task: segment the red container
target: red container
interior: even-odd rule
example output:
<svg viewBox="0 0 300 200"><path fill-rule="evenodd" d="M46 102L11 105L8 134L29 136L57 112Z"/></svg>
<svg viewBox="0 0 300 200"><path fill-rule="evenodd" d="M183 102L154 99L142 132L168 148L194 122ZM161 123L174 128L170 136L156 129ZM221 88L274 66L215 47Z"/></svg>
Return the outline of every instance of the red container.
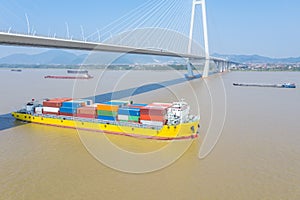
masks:
<svg viewBox="0 0 300 200"><path fill-rule="evenodd" d="M167 111L167 109L163 107L153 106L145 106L147 107L140 108L140 114L143 115L151 115L162 116L166 115Z"/></svg>
<svg viewBox="0 0 300 200"><path fill-rule="evenodd" d="M74 116L75 114L70 113L66 113L60 112L59 116L60 115L67 116Z"/></svg>
<svg viewBox="0 0 300 200"><path fill-rule="evenodd" d="M146 115L142 114L140 116L140 120L156 121L158 121L165 122L166 118L165 120L165 116L150 115Z"/></svg>
<svg viewBox="0 0 300 200"><path fill-rule="evenodd" d="M76 117L86 118L90 118L93 119L97 118L97 115L83 114L76 114Z"/></svg>
<svg viewBox="0 0 300 200"><path fill-rule="evenodd" d="M97 115L97 107L85 106L87 107L81 107L77 109L77 113L79 114L90 115Z"/></svg>
<svg viewBox="0 0 300 200"><path fill-rule="evenodd" d="M70 101L73 99L71 98L52 98L54 99L50 99L50 101L60 101L58 102Z"/></svg>
<svg viewBox="0 0 300 200"><path fill-rule="evenodd" d="M57 107L57 108L61 107L63 102L68 101L73 99L70 98L54 98L47 101L44 101L43 104L44 107Z"/></svg>
<svg viewBox="0 0 300 200"><path fill-rule="evenodd" d="M44 107L54 107L58 108L62 106L62 103L61 102L51 101L44 101L43 104Z"/></svg>

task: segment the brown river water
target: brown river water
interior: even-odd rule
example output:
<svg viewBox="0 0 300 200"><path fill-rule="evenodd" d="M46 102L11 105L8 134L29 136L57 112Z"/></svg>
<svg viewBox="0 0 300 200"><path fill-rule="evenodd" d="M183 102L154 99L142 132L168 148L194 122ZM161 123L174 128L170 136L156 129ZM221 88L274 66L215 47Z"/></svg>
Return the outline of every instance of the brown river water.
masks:
<svg viewBox="0 0 300 200"><path fill-rule="evenodd" d="M58 80L44 79L44 75L53 75L66 74L66 70L40 69L25 69L21 72L12 72L8 69L0 69L1 88L0 119L0 199L50 199L198 199L300 199L300 73L292 72L234 72L213 75L207 79L197 79L188 81L183 78L183 72L169 71L103 71L89 70L95 77L90 80ZM21 107L27 100L55 97L89 97L99 95L96 99L104 101L110 97L144 103L159 102L171 102L183 98L191 105L191 113L200 115L200 134L198 139L173 142L165 142L102 134L14 121L8 114ZM299 88L293 89L242 87L233 87L232 82L249 83L272 83L295 82Z"/></svg>

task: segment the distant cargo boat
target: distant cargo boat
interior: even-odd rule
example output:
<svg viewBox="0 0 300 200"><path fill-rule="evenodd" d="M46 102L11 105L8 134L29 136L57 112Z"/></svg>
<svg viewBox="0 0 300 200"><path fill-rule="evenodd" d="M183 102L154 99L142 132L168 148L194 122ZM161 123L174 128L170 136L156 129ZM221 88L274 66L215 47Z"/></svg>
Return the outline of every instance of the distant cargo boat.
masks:
<svg viewBox="0 0 300 200"><path fill-rule="evenodd" d="M296 88L296 84L295 83L291 83L275 84L266 84L250 83L233 83L234 86L242 86L257 87L266 87L281 88Z"/></svg>
<svg viewBox="0 0 300 200"><path fill-rule="evenodd" d="M22 70L20 69L11 69L11 71L16 72L22 72Z"/></svg>
<svg viewBox="0 0 300 200"><path fill-rule="evenodd" d="M67 76L51 75L46 76L43 78L58 79L91 79L94 77L88 74L83 74L85 75L71 76Z"/></svg>
<svg viewBox="0 0 300 200"><path fill-rule="evenodd" d="M12 116L19 120L40 124L61 127L72 128L82 130L93 131L111 134L128 136L148 139L169 140L192 139L198 137L198 131L200 116L190 115L190 106L184 101L169 103L135 104L125 101L112 101L101 103L94 103L90 100L84 99L56 98L46 100L40 103L33 100L27 104L24 108L16 112L12 112Z"/></svg>
<svg viewBox="0 0 300 200"><path fill-rule="evenodd" d="M88 74L88 71L86 70L67 70L67 73L74 74Z"/></svg>

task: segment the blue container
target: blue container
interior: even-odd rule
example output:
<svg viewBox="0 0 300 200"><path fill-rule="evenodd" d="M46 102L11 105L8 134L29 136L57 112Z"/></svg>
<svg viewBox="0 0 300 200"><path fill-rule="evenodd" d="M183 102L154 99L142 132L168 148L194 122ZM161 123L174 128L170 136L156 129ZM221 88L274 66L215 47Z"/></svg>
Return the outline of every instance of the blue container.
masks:
<svg viewBox="0 0 300 200"><path fill-rule="evenodd" d="M77 109L76 108L68 107L61 107L60 110L60 112L64 113L75 114L77 113Z"/></svg>
<svg viewBox="0 0 300 200"><path fill-rule="evenodd" d="M82 107L82 101L66 101L68 102L63 102L62 105L62 107L68 108L72 108L76 109L80 107Z"/></svg>
<svg viewBox="0 0 300 200"><path fill-rule="evenodd" d="M131 104L130 106L143 107L149 105L147 104Z"/></svg>
<svg viewBox="0 0 300 200"><path fill-rule="evenodd" d="M115 105L120 107L128 105L124 102L114 102L116 101L112 102L110 101L108 102L104 102L103 104L111 105Z"/></svg>
<svg viewBox="0 0 300 200"><path fill-rule="evenodd" d="M123 115L136 116L140 116L140 110L139 108L135 108L123 107L124 108L119 108L118 110L118 114Z"/></svg>
<svg viewBox="0 0 300 200"><path fill-rule="evenodd" d="M98 119L105 120L113 121L117 121L116 117L106 116L99 115L98 118Z"/></svg>

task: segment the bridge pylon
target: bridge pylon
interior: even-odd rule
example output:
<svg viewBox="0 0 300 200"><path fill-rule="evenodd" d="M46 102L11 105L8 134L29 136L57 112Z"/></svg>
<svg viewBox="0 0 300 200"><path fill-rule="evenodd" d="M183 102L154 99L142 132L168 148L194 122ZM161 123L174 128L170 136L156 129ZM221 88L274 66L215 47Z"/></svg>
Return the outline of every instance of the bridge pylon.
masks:
<svg viewBox="0 0 300 200"><path fill-rule="evenodd" d="M206 8L206 4L205 0L193 0L192 9L191 19L189 36L188 53L189 54L193 53L192 52L193 35L194 29L195 17L196 7L199 5L201 5L202 9L202 16L203 34L204 42L205 58L206 60L202 77L208 77L209 69L209 61L210 57L209 52L208 38L207 21ZM188 63L187 67L188 71L191 69L189 69L190 65ZM192 74L191 74L189 75L194 75ZM190 63L189 61L187 62Z"/></svg>

